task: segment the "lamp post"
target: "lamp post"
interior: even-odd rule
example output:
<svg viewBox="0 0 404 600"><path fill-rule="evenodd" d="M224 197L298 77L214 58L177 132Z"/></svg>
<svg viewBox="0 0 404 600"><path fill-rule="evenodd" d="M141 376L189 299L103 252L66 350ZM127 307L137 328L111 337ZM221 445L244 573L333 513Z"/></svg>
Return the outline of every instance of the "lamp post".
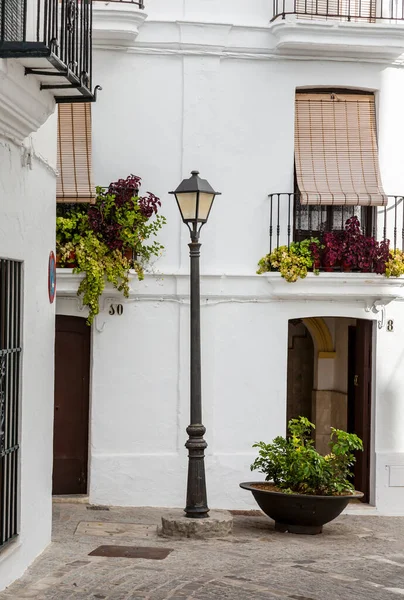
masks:
<svg viewBox="0 0 404 600"><path fill-rule="evenodd" d="M191 238L190 249L190 425L186 428L189 437L185 445L188 450L188 466L187 497L185 511L187 518L205 518L209 516L207 497L204 458L204 452L207 446L204 436L206 430L202 423L201 366L200 306L200 273L199 269L200 247L199 238L201 229L208 219L216 195L218 195L206 180L200 179L198 171L192 171L190 178L183 180L176 190L170 193L175 195L182 219L189 229Z"/></svg>

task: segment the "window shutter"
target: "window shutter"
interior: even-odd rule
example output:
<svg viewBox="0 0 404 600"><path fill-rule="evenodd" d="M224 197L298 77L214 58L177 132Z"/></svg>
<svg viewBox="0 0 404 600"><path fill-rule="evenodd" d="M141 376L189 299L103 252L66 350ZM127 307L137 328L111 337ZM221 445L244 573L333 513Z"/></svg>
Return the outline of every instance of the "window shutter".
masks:
<svg viewBox="0 0 404 600"><path fill-rule="evenodd" d="M295 166L301 204L382 206L387 204L387 198L382 188L377 149L376 126L374 95L323 93L296 93L295 131Z"/></svg>
<svg viewBox="0 0 404 600"><path fill-rule="evenodd" d="M73 103L71 104L59 104L58 111L58 156L57 167L59 173L57 183L57 202L90 202L94 200L95 196L92 174L92 147L91 124L91 103Z"/></svg>
<svg viewBox="0 0 404 600"><path fill-rule="evenodd" d="M23 41L24 37L25 13L24 0L0 0L0 41Z"/></svg>

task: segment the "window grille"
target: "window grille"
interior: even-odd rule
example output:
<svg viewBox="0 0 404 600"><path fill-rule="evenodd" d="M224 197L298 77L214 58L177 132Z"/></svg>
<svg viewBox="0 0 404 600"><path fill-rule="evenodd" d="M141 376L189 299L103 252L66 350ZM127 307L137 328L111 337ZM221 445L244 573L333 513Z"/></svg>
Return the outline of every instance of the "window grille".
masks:
<svg viewBox="0 0 404 600"><path fill-rule="evenodd" d="M19 443L20 376L21 348L21 313L22 291L21 286L22 266L20 262L0 259L0 548L18 534L18 505Z"/></svg>

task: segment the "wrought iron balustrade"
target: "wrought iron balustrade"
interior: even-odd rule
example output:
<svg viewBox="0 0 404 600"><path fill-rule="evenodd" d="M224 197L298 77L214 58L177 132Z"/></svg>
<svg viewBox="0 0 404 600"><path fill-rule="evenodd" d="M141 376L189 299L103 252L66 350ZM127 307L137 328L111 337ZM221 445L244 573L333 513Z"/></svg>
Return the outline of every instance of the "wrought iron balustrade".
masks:
<svg viewBox="0 0 404 600"><path fill-rule="evenodd" d="M278 193L269 195L269 252L282 245L286 245L289 249L291 243L312 237L321 238L325 232L343 230L346 222L349 218L355 216L359 219L363 234L374 237L378 241L389 239L390 243L390 248L404 250L404 196L388 196L388 206L319 205L305 205L300 203L300 193Z"/></svg>
<svg viewBox="0 0 404 600"><path fill-rule="evenodd" d="M128 4L132 4L137 5L140 9L144 9L145 8L144 1L142 0L109 0L110 2ZM93 0L93 2L102 1L106 2L104 1L106 0Z"/></svg>
<svg viewBox="0 0 404 600"><path fill-rule="evenodd" d="M273 0L273 16L272 21L279 18L285 19L286 15L294 15L298 18L313 20L335 20L351 22L357 22L374 23L379 21L400 22L404 20L404 0Z"/></svg>
<svg viewBox="0 0 404 600"><path fill-rule="evenodd" d="M18 511L19 501L18 497L19 457L19 430L21 335L22 267L21 262L0 259L0 548L18 534Z"/></svg>
<svg viewBox="0 0 404 600"><path fill-rule="evenodd" d="M58 102L90 101L96 99L92 89L92 0L0 0L0 58L18 58L26 69L26 74L36 75L41 83L41 89L51 90Z"/></svg>

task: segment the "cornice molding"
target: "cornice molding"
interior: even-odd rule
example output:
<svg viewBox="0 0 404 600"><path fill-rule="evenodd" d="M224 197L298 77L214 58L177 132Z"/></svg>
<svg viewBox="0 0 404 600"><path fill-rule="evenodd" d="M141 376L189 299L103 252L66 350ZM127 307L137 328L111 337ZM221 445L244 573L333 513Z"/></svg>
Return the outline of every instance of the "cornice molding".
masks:
<svg viewBox="0 0 404 600"><path fill-rule="evenodd" d="M219 57L223 59L268 60L320 60L353 62L365 62L402 65L403 61L401 57L404 53L404 26L380 23L368 24L310 21L299 20L292 16L269 24L267 27L234 25L221 23L202 23L186 21L168 21L146 20L136 41L127 47L128 52L153 55L206 56Z"/></svg>
<svg viewBox="0 0 404 600"><path fill-rule="evenodd" d="M52 95L39 89L39 85L35 78L24 75L24 68L14 59L2 59L0 63L0 135L13 140L16 144L21 144L24 139L40 128L55 110L55 102Z"/></svg>
<svg viewBox="0 0 404 600"><path fill-rule="evenodd" d="M269 273L264 275L248 274L207 274L201 276L201 297L207 305L226 301L260 303L287 301L307 302L312 301L330 301L334 303L359 303L364 307L372 307L375 302L386 305L395 300L404 300L404 278L387 278L381 275L357 273L322 273L318 276L314 274L308 274L306 278L290 284L278 273ZM189 273L179 273L146 274L144 281L139 282L136 273L132 272L130 276L129 300L124 300L121 293L107 282L103 296L107 298L120 298L122 303L141 300L164 301L170 300L187 304L189 300ZM57 269L57 295L58 299L72 297L77 298L77 290L84 275L74 273L69 269Z"/></svg>
<svg viewBox="0 0 404 600"><path fill-rule="evenodd" d="M276 52L282 56L302 51L306 56L327 58L336 57L342 60L346 58L364 59L370 61L384 61L391 63L399 61L404 52L404 26L400 24L378 23L353 23L334 21L307 21L290 16L283 20L278 20L271 24L270 29L276 40Z"/></svg>
<svg viewBox="0 0 404 600"><path fill-rule="evenodd" d="M93 48L126 49L134 44L139 33L139 29L147 18L147 14L136 6L132 4L116 3L103 3L95 2L93 5Z"/></svg>

